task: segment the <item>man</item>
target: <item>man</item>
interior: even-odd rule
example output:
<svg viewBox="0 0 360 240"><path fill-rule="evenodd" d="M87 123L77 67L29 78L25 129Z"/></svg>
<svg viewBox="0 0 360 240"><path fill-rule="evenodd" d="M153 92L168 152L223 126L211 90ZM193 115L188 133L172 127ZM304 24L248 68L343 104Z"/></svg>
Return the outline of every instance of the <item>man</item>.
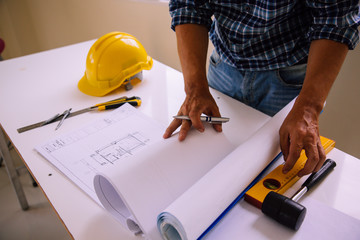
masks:
<svg viewBox="0 0 360 240"><path fill-rule="evenodd" d="M180 115L188 115L192 121L174 119L164 134L164 138L169 138L176 129L181 126L178 138L184 140L191 126L203 133L204 127L199 117L202 113L211 116L220 116L219 110L209 91L209 85L271 116L298 95L294 105L280 128L280 145L285 161L283 172L287 172L293 167L303 148L308 158L303 169L299 173L299 177L319 170L326 158L319 136L318 119L329 91L338 74L349 49L353 49L359 41L359 1L311 0L236 1L226 0L222 1L204 0L170 0L169 6L172 19L172 27L176 32L178 51L184 77L186 97L178 113ZM208 30L215 49L211 57L208 75L206 75L206 58L208 46ZM218 132L222 131L222 126L213 124L214 129Z"/></svg>

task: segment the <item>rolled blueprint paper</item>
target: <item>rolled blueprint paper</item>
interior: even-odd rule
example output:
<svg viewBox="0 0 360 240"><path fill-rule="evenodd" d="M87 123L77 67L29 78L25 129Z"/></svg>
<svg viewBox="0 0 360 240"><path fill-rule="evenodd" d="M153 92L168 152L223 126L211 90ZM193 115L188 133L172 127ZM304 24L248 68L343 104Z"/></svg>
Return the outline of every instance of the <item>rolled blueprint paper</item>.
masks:
<svg viewBox="0 0 360 240"><path fill-rule="evenodd" d="M179 143L178 138L173 138L166 140L162 139L161 144L154 144L145 151L138 152L136 156L132 156L123 161L117 161L113 168L109 168L102 172L97 173L94 179L94 188L98 198L107 211L111 213L115 218L135 234L143 232L147 239L156 240L162 239L157 228L157 216L177 198L180 196L213 167L230 152L236 148L224 135L208 129L203 135L193 131L189 133L189 139L183 143Z"/></svg>
<svg viewBox="0 0 360 240"><path fill-rule="evenodd" d="M251 137L233 151L176 200L158 216L158 228L161 234L164 239L179 240L177 239L188 240L198 239L204 232L237 197L262 170L277 156L280 151L279 136L279 130L282 123L292 107L295 100L293 100L272 118Z"/></svg>

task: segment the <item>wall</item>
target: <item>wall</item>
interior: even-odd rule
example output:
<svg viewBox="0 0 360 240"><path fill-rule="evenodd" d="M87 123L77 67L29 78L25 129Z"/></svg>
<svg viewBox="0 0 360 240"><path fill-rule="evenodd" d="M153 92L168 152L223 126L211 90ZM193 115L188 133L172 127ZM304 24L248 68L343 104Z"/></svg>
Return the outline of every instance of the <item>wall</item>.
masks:
<svg viewBox="0 0 360 240"><path fill-rule="evenodd" d="M167 3L147 3L138 1L120 0L0 0L0 35L6 42L5 52L1 55L6 59L12 58L50 49L88 40L97 38L110 31L121 31L130 33L137 37L147 50L148 54L154 58L180 71L180 65L177 55L175 34L170 28L170 18ZM322 135L336 140L338 148L360 158L360 144L358 140L360 133L360 128L357 124L360 118L360 108L358 104L360 93L360 46L355 51L351 51L328 98L326 108L320 119L320 127Z"/></svg>
<svg viewBox="0 0 360 240"><path fill-rule="evenodd" d="M326 137L336 140L336 147L357 157L360 158L360 128L359 124L360 120L360 107L359 103L360 91L360 43L355 50L349 52L342 68L335 83L334 84L327 99L327 103L324 111L320 118L320 132Z"/></svg>
<svg viewBox="0 0 360 240"><path fill-rule="evenodd" d="M137 37L147 50L149 55L162 62L165 62L172 67L179 68L179 62L177 56L175 36L170 28L170 17L168 11L168 7L166 3L147 3L135 1L117 0L5 0L0 0L0 36L5 39L7 45L2 57L9 58L30 54L36 52L50 49L97 38L108 32L115 31L121 31L129 33Z"/></svg>

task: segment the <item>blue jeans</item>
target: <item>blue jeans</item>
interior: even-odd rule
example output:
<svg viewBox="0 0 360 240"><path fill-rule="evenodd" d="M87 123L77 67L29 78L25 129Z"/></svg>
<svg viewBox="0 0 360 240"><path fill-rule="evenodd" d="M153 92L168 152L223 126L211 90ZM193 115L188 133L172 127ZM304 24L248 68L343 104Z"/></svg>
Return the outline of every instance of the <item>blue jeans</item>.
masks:
<svg viewBox="0 0 360 240"><path fill-rule="evenodd" d="M274 115L299 94L305 77L306 68L307 64L301 64L275 70L261 71L241 71L222 61L220 57L215 50L214 50L210 58L208 77L209 86L258 110L270 116Z"/></svg>

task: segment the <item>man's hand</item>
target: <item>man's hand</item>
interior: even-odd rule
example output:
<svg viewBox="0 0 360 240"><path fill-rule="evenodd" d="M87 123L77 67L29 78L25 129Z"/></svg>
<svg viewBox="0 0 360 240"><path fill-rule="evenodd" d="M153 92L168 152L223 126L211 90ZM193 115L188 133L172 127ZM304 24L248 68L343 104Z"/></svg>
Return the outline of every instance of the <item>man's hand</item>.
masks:
<svg viewBox="0 0 360 240"><path fill-rule="evenodd" d="M298 106L302 104L296 102L293 108L289 113L282 125L279 132L280 134L280 146L284 156L285 164L283 168L283 174L287 173L294 165L298 159L302 150L304 149L308 159L303 169L298 174L299 177L319 170L325 161L326 156L320 140L318 122L318 112L309 106Z"/></svg>
<svg viewBox="0 0 360 240"><path fill-rule="evenodd" d="M285 164L283 170L284 174L291 169L299 158L301 150L304 149L308 159L303 169L297 175L302 176L319 170L326 158L325 153L320 141L319 130L319 116L331 87L337 76L348 51L347 45L329 40L322 39L320 40L315 40L311 43L308 60L306 75L302 89L292 109L284 121L280 129L280 146L284 156Z"/></svg>
<svg viewBox="0 0 360 240"><path fill-rule="evenodd" d="M176 129L181 126L179 137L180 142L185 139L192 124L198 131L203 132L204 128L203 124L200 119L200 115L204 113L209 116L220 117L219 109L209 91L206 75L206 64L208 45L208 30L205 26L194 24L184 24L175 27L177 42L178 52L184 78L186 97L177 115L188 115L192 121L175 119L171 123L163 135L164 138L169 138ZM221 124L214 124L214 129L221 132Z"/></svg>
<svg viewBox="0 0 360 240"><path fill-rule="evenodd" d="M186 115L190 117L191 121L185 120L174 119L166 130L163 136L165 138L169 138L176 129L181 126L178 139L182 142L186 137L188 132L192 126L198 130L198 131L203 132L204 128L203 124L200 119L200 115L203 113L210 116L220 117L219 109L210 93L208 89L204 89L203 91L198 91L194 92L190 95L187 95L177 115ZM219 132L223 131L222 130L221 124L213 124L214 129Z"/></svg>

